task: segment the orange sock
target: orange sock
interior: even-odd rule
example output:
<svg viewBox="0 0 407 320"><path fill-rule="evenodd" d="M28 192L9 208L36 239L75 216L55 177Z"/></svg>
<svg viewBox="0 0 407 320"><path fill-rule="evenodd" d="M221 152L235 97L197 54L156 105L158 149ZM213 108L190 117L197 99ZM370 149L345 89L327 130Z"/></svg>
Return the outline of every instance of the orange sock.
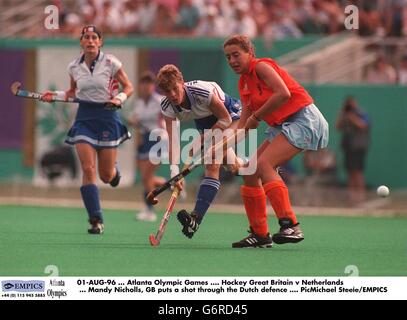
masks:
<svg viewBox="0 0 407 320"><path fill-rule="evenodd" d="M266 196L262 187L251 187L243 185L241 188L241 193L245 208L248 219L251 227L254 233L259 236L264 237L268 234L267 213L266 208Z"/></svg>
<svg viewBox="0 0 407 320"><path fill-rule="evenodd" d="M292 209L289 198L288 188L282 180L275 180L277 181L272 181L265 184L263 186L264 191L268 198L273 208L278 219L286 218L290 218L294 225L298 223L296 216Z"/></svg>

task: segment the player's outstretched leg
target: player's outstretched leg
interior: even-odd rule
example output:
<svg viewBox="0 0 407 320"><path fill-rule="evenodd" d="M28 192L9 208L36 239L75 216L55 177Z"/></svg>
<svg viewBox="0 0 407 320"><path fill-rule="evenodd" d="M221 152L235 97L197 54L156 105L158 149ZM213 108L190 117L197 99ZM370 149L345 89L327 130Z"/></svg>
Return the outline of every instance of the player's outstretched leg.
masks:
<svg viewBox="0 0 407 320"><path fill-rule="evenodd" d="M304 240L304 235L302 231L299 226L299 223L294 224L291 219L285 218L281 219L279 219L279 221L280 229L278 233L273 234L272 239L275 243L279 244L292 243L296 243L301 241Z"/></svg>
<svg viewBox="0 0 407 320"><path fill-rule="evenodd" d="M240 241L232 244L233 249L234 248L271 248L273 242L270 234L269 233L264 237L257 235L254 233L252 228L250 228L249 233L249 235Z"/></svg>
<svg viewBox="0 0 407 320"><path fill-rule="evenodd" d="M182 210L178 212L177 217L178 220L181 224L183 226L182 233L189 238L192 238L195 233L199 228L199 224L200 222L195 212L192 212L190 215L186 210Z"/></svg>

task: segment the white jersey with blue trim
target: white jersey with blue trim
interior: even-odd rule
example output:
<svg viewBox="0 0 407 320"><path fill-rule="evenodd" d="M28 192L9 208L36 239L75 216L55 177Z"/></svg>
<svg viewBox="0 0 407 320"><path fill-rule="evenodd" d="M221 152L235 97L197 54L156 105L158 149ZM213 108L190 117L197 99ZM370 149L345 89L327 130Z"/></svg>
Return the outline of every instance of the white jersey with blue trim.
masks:
<svg viewBox="0 0 407 320"><path fill-rule="evenodd" d="M76 97L83 100L95 102L104 102L108 101L118 93L118 81L114 78L118 70L122 67L122 63L114 56L110 54L105 54L101 50L89 69L85 62L83 54L68 65L68 70L69 74L76 83L77 88L76 91Z"/></svg>
<svg viewBox="0 0 407 320"><path fill-rule="evenodd" d="M207 117L213 114L209 107L214 93L223 103L225 100L225 94L219 85L215 82L210 82L197 80L184 83L186 95L190 103L190 109L186 109L178 105L173 104L168 98L164 98L161 102L161 112L166 116L170 118L176 118L182 121L187 121L195 119L199 119Z"/></svg>

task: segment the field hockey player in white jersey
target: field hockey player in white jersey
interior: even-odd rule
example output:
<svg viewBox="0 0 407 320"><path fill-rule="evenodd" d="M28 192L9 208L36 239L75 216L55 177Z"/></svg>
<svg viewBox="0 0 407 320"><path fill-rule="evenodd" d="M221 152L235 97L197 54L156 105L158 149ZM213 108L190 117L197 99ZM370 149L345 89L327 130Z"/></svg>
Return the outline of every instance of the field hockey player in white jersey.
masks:
<svg viewBox="0 0 407 320"><path fill-rule="evenodd" d="M174 121L194 120L196 127L202 134L205 129L218 129L223 130L236 127L241 111L241 105L240 101L225 94L217 83L197 80L184 83L183 75L178 68L174 65L169 64L162 67L157 76L157 84L166 97L161 102L161 106L169 138L169 153L171 177L179 173L179 168L172 154L174 152L172 144L173 134L172 130ZM185 210L178 211L177 218L183 227L182 231L187 238L192 238L194 234L198 229L209 207L213 201L220 187L219 174L220 164L213 163L205 165L205 176L201 183L197 194L195 207L190 214ZM235 157L235 163L231 166L237 166L241 164L241 160ZM181 189L183 184L177 184Z"/></svg>
<svg viewBox="0 0 407 320"><path fill-rule="evenodd" d="M103 234L104 226L102 211L100 204L99 191L96 184L98 171L100 179L105 183L109 183L112 187L116 187L120 182L121 174L116 164L117 152L117 147L131 136L127 129L122 123L116 108L120 108L126 100L133 92L133 87L124 70L121 63L115 56L105 53L100 50L103 44L101 32L94 26L85 26L82 31L80 39L82 54L67 66L70 77L70 89L66 91L45 92L42 101L52 102L55 97L74 97L88 102L80 103L74 123L69 131L65 142L75 146L80 161L83 176L80 190L83 201L88 214L90 227L87 231L91 234ZM106 108L102 106L106 101L115 108ZM118 93L120 83L123 92ZM98 164L96 168L96 159Z"/></svg>
<svg viewBox="0 0 407 320"><path fill-rule="evenodd" d="M137 166L141 176L141 180L144 188L144 194L145 208L136 215L136 219L144 221L156 221L157 217L153 205L146 200L146 195L156 187L162 184L166 181L163 177L156 176L155 173L163 157L167 157L168 149L161 149L159 154L154 155L154 159L151 159L153 153L149 154L151 150L158 142L150 139L150 135L159 136L159 141L166 137L164 120L161 111L161 101L163 97L155 91L155 74L150 71L145 71L140 76L138 82L138 97L134 103L134 109L128 121L135 129L136 134L137 152Z"/></svg>

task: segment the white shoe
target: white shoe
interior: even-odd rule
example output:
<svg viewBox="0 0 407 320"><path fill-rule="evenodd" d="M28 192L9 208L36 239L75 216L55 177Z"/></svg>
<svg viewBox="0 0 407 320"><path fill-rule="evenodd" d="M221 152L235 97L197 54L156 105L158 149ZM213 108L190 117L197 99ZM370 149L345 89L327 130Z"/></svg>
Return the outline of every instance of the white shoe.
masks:
<svg viewBox="0 0 407 320"><path fill-rule="evenodd" d="M154 222L157 220L157 216L156 216L155 212L154 212L150 210L143 210L136 215L136 219L142 221Z"/></svg>

